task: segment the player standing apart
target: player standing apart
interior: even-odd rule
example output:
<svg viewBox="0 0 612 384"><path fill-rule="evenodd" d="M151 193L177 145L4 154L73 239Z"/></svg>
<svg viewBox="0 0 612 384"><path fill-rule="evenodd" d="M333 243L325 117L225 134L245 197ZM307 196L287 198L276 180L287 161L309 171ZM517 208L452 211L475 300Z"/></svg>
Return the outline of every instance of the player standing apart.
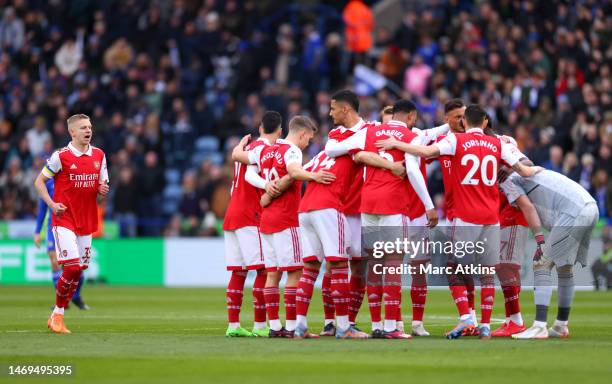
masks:
<svg viewBox="0 0 612 384"><path fill-rule="evenodd" d="M40 248L42 239L41 232L46 222L46 232L45 234L46 246L51 265L52 278L54 289L58 288L56 287L62 272L62 269L57 261L57 256L55 248L55 239L52 233L52 225L51 212L49 208L42 198L39 198L39 204L34 237L34 242L37 248ZM83 300L80 294L80 292L85 280L84 275L81 275L78 286L73 295L72 300L73 304L82 310L89 310L90 308ZM51 198L53 198L54 184L53 179L49 179L45 184Z"/></svg>
<svg viewBox="0 0 612 384"><path fill-rule="evenodd" d="M261 209L259 201L264 189L270 189L273 194L273 183L267 183L254 172L247 172L247 168L257 167L236 161L234 165L234 172L231 193L231 199L225 216L223 225L227 271L231 271L231 277L227 287L226 296L228 316L228 327L226 333L226 337L247 337L251 336L268 337L269 330L266 324L266 314L265 301L263 296L265 283L267 278L262 250L259 228ZM280 136L282 119L280 113L273 111L265 111L259 130L260 137L239 150L248 151L258 147L266 148L274 144ZM249 270L257 271L253 287L254 324L251 332L241 327L239 318L242 304L245 281ZM251 181L259 186L261 190L246 181L246 174L255 176Z"/></svg>
<svg viewBox="0 0 612 384"><path fill-rule="evenodd" d="M34 183L38 193L52 211L52 229L55 240L58 263L64 267L56 288L56 305L48 321L48 326L54 333L71 333L63 323L64 310L76 290L83 271L88 267L91 255L92 233L96 232L98 226L97 195L105 196L109 193L107 165L104 152L90 144L93 132L90 118L82 113L68 117L67 124L72 141L67 146L53 153ZM45 185L46 181L53 178L55 183L54 198L51 198Z"/></svg>

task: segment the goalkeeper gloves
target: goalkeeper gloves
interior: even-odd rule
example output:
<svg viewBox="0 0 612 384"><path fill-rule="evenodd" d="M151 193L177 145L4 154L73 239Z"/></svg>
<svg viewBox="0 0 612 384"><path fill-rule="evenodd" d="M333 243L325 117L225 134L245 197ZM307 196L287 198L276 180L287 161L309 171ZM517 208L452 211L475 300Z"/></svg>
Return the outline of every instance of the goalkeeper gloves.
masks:
<svg viewBox="0 0 612 384"><path fill-rule="evenodd" d="M544 254L542 249L545 243L545 239L543 233L539 233L535 235L535 239L537 243L537 247L533 257L533 261L536 262L540 261L540 260Z"/></svg>

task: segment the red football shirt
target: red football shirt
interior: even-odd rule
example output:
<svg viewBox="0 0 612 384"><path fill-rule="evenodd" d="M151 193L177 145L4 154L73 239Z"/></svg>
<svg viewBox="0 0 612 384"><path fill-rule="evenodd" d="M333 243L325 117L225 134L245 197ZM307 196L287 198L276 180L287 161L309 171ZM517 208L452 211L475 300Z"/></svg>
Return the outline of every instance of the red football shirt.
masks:
<svg viewBox="0 0 612 384"><path fill-rule="evenodd" d="M364 183L362 188L360 212L370 214L377 214L386 215L407 213L407 196L406 191L410 185L409 181L405 178L401 179L394 175L389 170L368 166L364 166ZM363 150L377 153L382 157L390 161L402 161L406 158L404 152L396 149L381 152L374 144L378 141L393 137L400 141L411 142L417 135L407 128L405 124L395 121L391 121L385 124L377 125L371 125L350 138L346 145L350 148L348 153L355 153Z"/></svg>
<svg viewBox="0 0 612 384"><path fill-rule="evenodd" d="M327 156L324 151L319 152L304 168L312 172L326 171L336 175L336 180L329 184L323 184L315 182L309 182L299 205L299 212L307 212L316 210L332 208L341 211L342 203L348 192L353 179L352 171L354 163L349 156L340 156L336 158L332 158Z"/></svg>
<svg viewBox="0 0 612 384"><path fill-rule="evenodd" d="M517 225L528 227L528 224L521 210L513 206L509 203L505 194L500 190L500 227L514 226Z"/></svg>
<svg viewBox="0 0 612 384"><path fill-rule="evenodd" d="M224 221L222 226L223 230L234 230L248 226L259 226L261 213L261 205L258 203L264 191L246 182L245 177L247 165L235 161L234 166L234 173L232 183L230 202L226 211ZM271 145L268 141L260 138L250 143L245 147L245 151L250 151L260 147L264 148Z"/></svg>
<svg viewBox="0 0 612 384"><path fill-rule="evenodd" d="M452 189L448 187L451 185L451 157L447 155L439 155L435 160L439 161L442 178L444 189L445 204L444 208L446 220L452 221L454 217L453 206L453 198ZM447 135L442 135L436 140L439 141L444 139ZM429 159L433 161L434 159Z"/></svg>
<svg viewBox="0 0 612 384"><path fill-rule="evenodd" d="M450 156L451 168L449 184L445 184L445 189L451 189L453 194L453 208L455 217L472 224L491 225L499 223L499 192L497 180L497 173L502 159L510 165L514 165L520 159L513 151L511 146L503 144L498 138L485 135L480 128L472 128L463 133L449 134L446 138L435 144L440 150L440 154Z"/></svg>
<svg viewBox="0 0 612 384"><path fill-rule="evenodd" d="M352 183L350 183L348 192L346 194L342 199L343 203L341 210L345 215L356 215L360 214L361 196L361 192L363 184L363 166L352 162L352 167L350 171L351 175ZM349 129L342 127L336 128L330 131L328 136L330 140L343 141L354 135L355 133L368 126L371 123L366 123L361 119L357 125Z"/></svg>
<svg viewBox="0 0 612 384"><path fill-rule="evenodd" d="M266 234L276 233L288 228L299 226L298 215L298 210L300 202L300 198L301 182L295 180L288 189L284 191L282 195L276 198L267 207L263 208L260 223L260 232ZM279 179L288 174L287 165L295 162L302 166L302 152L298 147L286 140L280 139L275 144L262 150L259 159L258 164L262 177L267 181L271 181Z"/></svg>
<svg viewBox="0 0 612 384"><path fill-rule="evenodd" d="M108 176L106 160L104 152L100 149L90 145L87 151L82 153L71 144L53 153L42 172L46 177L53 178L55 187L53 201L66 205L67 209L61 216L52 215L52 225L67 228L79 236L90 235L98 230L98 216L97 197L99 184L108 182Z"/></svg>

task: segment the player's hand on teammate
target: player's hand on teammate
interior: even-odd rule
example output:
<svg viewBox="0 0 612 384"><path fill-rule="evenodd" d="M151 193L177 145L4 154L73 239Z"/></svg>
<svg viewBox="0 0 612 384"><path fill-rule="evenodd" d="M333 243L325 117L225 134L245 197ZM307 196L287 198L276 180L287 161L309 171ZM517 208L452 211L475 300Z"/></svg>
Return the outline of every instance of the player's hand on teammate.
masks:
<svg viewBox="0 0 612 384"><path fill-rule="evenodd" d="M396 176L403 179L406 175L406 169L402 160L399 162L394 162L391 168L391 172Z"/></svg>
<svg viewBox="0 0 612 384"><path fill-rule="evenodd" d="M98 188L98 194L102 196L106 196L109 193L110 189L109 185L106 183L102 183L104 184L100 184Z"/></svg>
<svg viewBox="0 0 612 384"><path fill-rule="evenodd" d="M399 143L399 141L392 137L389 138L384 140L380 140L375 143L376 147L383 150L388 150L396 148L397 143Z"/></svg>
<svg viewBox="0 0 612 384"><path fill-rule="evenodd" d="M248 143L251 137L251 135L249 134L247 134L241 139L238 145L239 148L244 148Z"/></svg>
<svg viewBox="0 0 612 384"><path fill-rule="evenodd" d="M427 223L427 227L431 228L435 227L438 223L438 219L439 221L437 210L434 208L431 209L426 211Z"/></svg>
<svg viewBox="0 0 612 384"><path fill-rule="evenodd" d="M263 207L265 207L269 205L272 201L273 200L271 196L266 192L267 193L264 193L260 199L260 205Z"/></svg>
<svg viewBox="0 0 612 384"><path fill-rule="evenodd" d="M265 189L266 193L270 195L270 197L275 198L281 195L282 191L279 189L277 181L272 181L267 183L266 184Z"/></svg>
<svg viewBox="0 0 612 384"><path fill-rule="evenodd" d="M50 207L54 215L61 216L67 209L67 208L64 204L60 203L53 203Z"/></svg>
<svg viewBox="0 0 612 384"><path fill-rule="evenodd" d="M34 233L34 243L36 247L36 248L40 248L41 242L41 237L40 233L36 233L35 235Z"/></svg>
<svg viewBox="0 0 612 384"><path fill-rule="evenodd" d="M335 180L336 176L332 173L325 171L319 171L314 174L314 180L318 183L325 184L329 184Z"/></svg>

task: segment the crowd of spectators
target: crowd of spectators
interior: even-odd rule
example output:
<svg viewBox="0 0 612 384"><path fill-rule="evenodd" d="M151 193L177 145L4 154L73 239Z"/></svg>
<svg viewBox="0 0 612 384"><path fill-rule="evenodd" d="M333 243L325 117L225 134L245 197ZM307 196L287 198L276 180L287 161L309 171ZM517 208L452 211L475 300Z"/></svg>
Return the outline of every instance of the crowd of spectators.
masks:
<svg viewBox="0 0 612 384"><path fill-rule="evenodd" d="M485 106L499 132L514 135L521 149L537 163L565 174L587 188L597 200L602 217L609 218L612 196L610 176L612 135L611 76L612 5L606 0L559 1L511 0L473 1L458 0L400 1L405 8L401 24L392 30L373 16L372 1L327 5L309 1L286 2L246 0L128 0L122 1L0 0L0 220L34 218L37 200L32 182L53 150L69 142L65 119L74 112L91 115L94 128L94 144L104 149L108 157L112 195L104 206L106 218L120 222L122 236L150 235L185 236L216 235L228 201L233 168L227 152L241 135L254 132L265 109L279 110L286 121L296 114L307 114L319 123L319 132L306 152L309 157L321 150L331 123L328 117L330 93L350 85L354 65L365 64L397 85L362 96L360 112L366 120L378 120L378 111L400 96L414 100L420 110L419 127L433 126L443 121L443 103L454 96ZM429 169L429 187L441 207L441 176L436 167Z"/></svg>

